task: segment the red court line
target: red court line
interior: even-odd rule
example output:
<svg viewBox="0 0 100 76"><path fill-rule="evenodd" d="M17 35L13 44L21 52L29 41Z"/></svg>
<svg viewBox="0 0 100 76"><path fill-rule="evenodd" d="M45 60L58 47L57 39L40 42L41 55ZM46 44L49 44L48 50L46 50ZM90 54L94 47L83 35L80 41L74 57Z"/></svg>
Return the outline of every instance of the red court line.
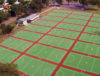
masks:
<svg viewBox="0 0 100 76"><path fill-rule="evenodd" d="M91 33L85 32L82 33L93 35L100 36L100 34Z"/></svg>
<svg viewBox="0 0 100 76"><path fill-rule="evenodd" d="M68 19L73 19L85 21L89 21L85 19L75 18L71 17L71 18ZM49 21L49 20L53 22L58 22L56 20L44 19L39 19L42 20ZM100 22L96 21L91 20L93 21L90 22L100 23ZM59 18L61 16L55 16L58 17ZM51 15L50 15L50 16L55 17ZM63 17L62 16L62 18L63 18Z"/></svg>
<svg viewBox="0 0 100 76"><path fill-rule="evenodd" d="M81 31L67 29L58 27L54 28L57 29L63 30L76 32L80 32ZM31 24L33 25L46 27L50 28L51 26L42 25L36 24ZM82 32L87 34L99 36L99 34L92 33L86 32ZM44 34L45 33L37 32L38 33ZM30 32L34 32L36 31L32 31ZM27 31L26 29L25 31Z"/></svg>
<svg viewBox="0 0 100 76"><path fill-rule="evenodd" d="M88 21L82 30L77 38L72 45L68 51L59 64L54 71L51 76L55 76L56 73L59 69L63 63L70 53L72 49L75 45L84 31L86 27L87 25L88 27L88 24L91 20L93 16L93 14L92 14Z"/></svg>
<svg viewBox="0 0 100 76"><path fill-rule="evenodd" d="M31 57L31 58L34 58L48 63L47 63L54 64L54 65L58 65L58 63L47 60L45 59L37 57L29 54L26 54L26 53L24 55ZM76 69L75 68L68 68L68 66L65 65L62 65L62 67L66 68L67 67L67 69L73 70L76 71ZM29 75L25 74L22 72L19 71L19 74L24 76L29 76ZM11 51L13 51L12 49ZM2 63L0 63L1 65ZM79 69L77 69L78 71ZM16 51L15 52L16 52ZM75 70L74 69L75 69ZM82 70L81 70L82 71ZM80 71L79 71L80 72Z"/></svg>
<svg viewBox="0 0 100 76"><path fill-rule="evenodd" d="M61 50L68 51L68 49L63 48L50 45L49 44L37 43L37 44L46 46L54 48Z"/></svg>
<svg viewBox="0 0 100 76"><path fill-rule="evenodd" d="M100 27L90 26L89 25L86 27L97 28L95 29L100 29Z"/></svg>
<svg viewBox="0 0 100 76"><path fill-rule="evenodd" d="M37 43L44 37L51 31L55 28L57 27L55 26L58 26L62 21L68 17L71 13L65 17L60 21L53 27L48 31L44 34L35 42L30 46L22 53L11 62L11 64L12 64L16 61L23 55L32 47Z"/></svg>
<svg viewBox="0 0 100 76"><path fill-rule="evenodd" d="M71 14L73 15L77 15L80 16L78 15L82 16L91 17L87 15L75 14ZM61 13L63 12L53 12L56 13ZM68 14L69 13L62 13L64 14Z"/></svg>
<svg viewBox="0 0 100 76"><path fill-rule="evenodd" d="M66 22L61 22L67 24L71 24L75 25L84 26L83 24L79 24ZM95 29L100 29L100 27L90 26L89 25L86 27L97 28ZM51 21L55 22L57 21L50 20L40 19L46 21ZM92 20L91 22L93 22Z"/></svg>
<svg viewBox="0 0 100 76"><path fill-rule="evenodd" d="M68 51L68 49L62 48L61 47L56 47L56 46L48 45L48 44L43 44L43 43L36 43L40 45L48 46L48 47L56 48L56 49L64 50L64 51ZM77 52L77 51L74 51L72 50L72 52L77 53L77 54L82 54L82 55L90 56L90 57L94 57L94 58L100 58L99 56L89 55L90 54L82 53L82 52ZM3 46L3 45L0 45L3 46L3 48L6 48L10 50L13 50L14 52L23 53L16 50L16 51L14 49L8 48L9 47ZM14 36L11 36L16 39L24 40L25 42L26 40L22 39L22 38L14 37ZM36 42L34 41L34 42ZM75 40L75 39L74 39ZM28 40L27 40L28 41ZM32 42L33 42L33 41Z"/></svg>
<svg viewBox="0 0 100 76"><path fill-rule="evenodd" d="M75 40L75 39L70 38L66 37L58 36L50 34L48 34L46 35L57 37L66 39ZM95 43L86 41L80 40L77 41L87 43L91 44L100 45L100 44ZM97 34L93 34L91 33L91 35L93 35L100 36ZM28 31L30 32L32 32L37 33L33 31L32 31ZM90 33L85 32L86 34L90 34ZM41 34L41 32L37 32L39 34ZM27 31L29 30L24 30L26 31L29 32ZM43 32L42 34L44 34ZM84 33L84 32L83 31L83 33Z"/></svg>
<svg viewBox="0 0 100 76"><path fill-rule="evenodd" d="M49 16L61 18L65 18L61 16L50 15L46 15Z"/></svg>
<svg viewBox="0 0 100 76"><path fill-rule="evenodd" d="M39 34L45 34L43 33L34 31L28 30L23 29L25 30L22 31L33 32Z"/></svg>
<svg viewBox="0 0 100 76"><path fill-rule="evenodd" d="M59 64L45 59L39 58L39 57L33 56L25 53L24 55L29 56L29 57L35 58L35 59L38 59L38 60L44 61L52 64L57 65ZM67 49L59 48L59 47L55 47L50 45L47 45L47 44L37 43L41 45L44 45L44 46L49 46L49 47L56 48L56 49L64 50L67 51ZM14 49L10 49L11 51L17 52L17 53L23 53L18 51L15 51ZM75 68L70 70L74 70ZM77 53L77 52L74 52L74 53ZM4 46L4 48L6 47ZM8 47L7 49L9 49ZM64 67L65 69L66 67ZM73 52L73 51L72 51ZM83 54L84 55L84 54ZM94 57L94 56L93 57ZM69 68L68 69L69 69ZM76 70L75 71L76 71Z"/></svg>
<svg viewBox="0 0 100 76"><path fill-rule="evenodd" d="M55 37L63 38L64 39L74 40L76 39L65 37L60 36L49 34L47 34L47 35ZM14 36L10 36L16 39L27 41L33 43L31 42L36 42L34 41L33 41L21 38ZM41 32L39 33L38 31L38 34L41 34ZM36 32L32 31L30 32L34 32L34 33ZM29 32L26 30L25 30L25 31ZM45 33L44 32L44 34L45 34Z"/></svg>
<svg viewBox="0 0 100 76"><path fill-rule="evenodd" d="M49 34L47 34L47 35L55 37L57 37L65 39L75 40L76 39L65 37L60 36Z"/></svg>
<svg viewBox="0 0 100 76"><path fill-rule="evenodd" d="M40 19L38 20L45 21L49 21L52 22L50 21L55 22L60 22L56 20L46 19Z"/></svg>
<svg viewBox="0 0 100 76"><path fill-rule="evenodd" d="M69 13L57 12L53 11L53 13L60 13L65 14L69 14Z"/></svg>
<svg viewBox="0 0 100 76"><path fill-rule="evenodd" d="M65 11L71 10L77 12L89 13L95 14L93 13L95 12L83 11L71 9L66 8L66 9L61 8L60 10L67 10Z"/></svg>
<svg viewBox="0 0 100 76"><path fill-rule="evenodd" d="M42 26L50 28L52 28L52 26L43 25L31 23L33 25L38 26Z"/></svg>
<svg viewBox="0 0 100 76"><path fill-rule="evenodd" d="M19 75L22 76L31 76L20 71L18 71Z"/></svg>
<svg viewBox="0 0 100 76"><path fill-rule="evenodd" d="M94 76L100 76L100 75L93 73L86 71L75 68L69 66L63 65L61 65L62 67L72 70L82 73L83 73Z"/></svg>
<svg viewBox="0 0 100 76"><path fill-rule="evenodd" d="M55 28L57 29L64 30L76 32L80 32L80 31L68 29L57 27Z"/></svg>
<svg viewBox="0 0 100 76"><path fill-rule="evenodd" d="M80 32L80 31L68 29L57 27L55 29L65 30L69 31ZM41 26L51 28L53 26L49 26L36 24L30 23L33 25L37 26Z"/></svg>
<svg viewBox="0 0 100 76"><path fill-rule="evenodd" d="M6 49L11 50L18 53L23 53L19 51L8 47L3 45L0 45L0 47L2 47Z"/></svg>
<svg viewBox="0 0 100 76"><path fill-rule="evenodd" d="M29 75L24 73L20 71L18 71L18 74L21 76L29 76ZM0 64L4 64L2 63L0 62Z"/></svg>
<svg viewBox="0 0 100 76"><path fill-rule="evenodd" d="M82 16L91 17L89 15L85 15L77 14L71 14L73 15ZM67 14L69 13L57 12L53 12L56 13L60 13ZM95 17L94 15L94 18L100 18L100 17Z"/></svg>
<svg viewBox="0 0 100 76"><path fill-rule="evenodd" d="M82 16L91 17L87 15L75 14L71 14L74 15L80 16L78 15Z"/></svg>
<svg viewBox="0 0 100 76"><path fill-rule="evenodd" d="M85 21L89 21L87 20L78 18L74 18L72 17L68 19L70 19L80 20Z"/></svg>
<svg viewBox="0 0 100 76"><path fill-rule="evenodd" d="M100 57L98 56L92 55L85 53L80 52L72 50L73 53L79 54L87 56L96 58L100 59Z"/></svg>
<svg viewBox="0 0 100 76"><path fill-rule="evenodd" d="M26 56L37 59L41 61L43 61L51 64L58 65L58 63L51 61L41 58L28 54L25 53Z"/></svg>
<svg viewBox="0 0 100 76"><path fill-rule="evenodd" d="M12 37L16 39L27 41L32 43L35 42L30 40L19 38L19 37L11 36Z"/></svg>
<svg viewBox="0 0 100 76"><path fill-rule="evenodd" d="M93 21L93 20L90 22L100 23L99 21Z"/></svg>
<svg viewBox="0 0 100 76"><path fill-rule="evenodd" d="M90 42L79 40L78 39L79 42L90 43L88 44L100 45L100 44L96 43Z"/></svg>
<svg viewBox="0 0 100 76"><path fill-rule="evenodd" d="M66 51L68 51L68 49L63 48L50 45L41 43L37 43L37 44L46 46L58 49ZM97 58L100 58L99 56L89 55L88 54L75 51L71 51L75 53L84 55L93 57ZM23 53L16 50L9 48L5 46L1 45L2 47L7 48L10 50L12 50L19 53ZM29 41L25 39L20 38L12 36L13 38L22 40L30 42L31 40ZM73 40L75 40L74 38ZM34 42L35 42L36 41L34 41ZM33 41L32 41L32 42L33 42Z"/></svg>

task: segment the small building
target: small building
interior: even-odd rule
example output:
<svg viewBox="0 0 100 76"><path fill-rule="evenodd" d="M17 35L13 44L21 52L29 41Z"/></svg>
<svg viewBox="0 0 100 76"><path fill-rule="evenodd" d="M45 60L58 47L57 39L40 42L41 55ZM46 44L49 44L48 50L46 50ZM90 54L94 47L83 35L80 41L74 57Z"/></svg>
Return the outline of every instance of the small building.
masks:
<svg viewBox="0 0 100 76"><path fill-rule="evenodd" d="M28 16L27 17L18 19L17 23L18 21L18 25L19 24L26 24L27 21L28 24L28 21L32 21L39 18L39 15L35 14L32 14ZM25 25L25 26L26 26L27 25Z"/></svg>
<svg viewBox="0 0 100 76"><path fill-rule="evenodd" d="M2 7L1 6L0 11L3 11L5 9Z"/></svg>

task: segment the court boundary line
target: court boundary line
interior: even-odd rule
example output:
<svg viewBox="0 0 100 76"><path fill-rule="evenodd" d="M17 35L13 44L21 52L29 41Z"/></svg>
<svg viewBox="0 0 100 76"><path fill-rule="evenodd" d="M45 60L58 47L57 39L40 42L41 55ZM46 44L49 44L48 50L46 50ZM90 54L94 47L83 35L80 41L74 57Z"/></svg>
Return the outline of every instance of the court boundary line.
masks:
<svg viewBox="0 0 100 76"><path fill-rule="evenodd" d="M70 53L72 49L75 45L84 31L86 27L86 25L87 27L92 18L94 14L92 12L92 14L84 27L74 42L68 51L59 64L51 75L51 76L55 76L56 73L64 62Z"/></svg>
<svg viewBox="0 0 100 76"><path fill-rule="evenodd" d="M11 49L10 48L10 50L11 50Z"/></svg>
<svg viewBox="0 0 100 76"><path fill-rule="evenodd" d="M86 74L98 76L98 74L97 74L90 72L82 70L69 66L65 65L61 65L61 67L75 71L80 72ZM24 55L29 57L32 58L42 61L55 65L58 65L59 63L45 59L35 56L25 53ZM12 49L11 51L13 51ZM16 52L15 50L14 52Z"/></svg>

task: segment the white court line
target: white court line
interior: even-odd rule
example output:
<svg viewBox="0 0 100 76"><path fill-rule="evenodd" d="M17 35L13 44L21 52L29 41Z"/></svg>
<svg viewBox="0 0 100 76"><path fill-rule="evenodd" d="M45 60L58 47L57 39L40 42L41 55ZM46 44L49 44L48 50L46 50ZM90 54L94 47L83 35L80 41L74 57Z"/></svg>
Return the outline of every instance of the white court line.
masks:
<svg viewBox="0 0 100 76"><path fill-rule="evenodd" d="M90 71L91 73L94 67L95 61L97 60L93 59L92 67L91 67Z"/></svg>

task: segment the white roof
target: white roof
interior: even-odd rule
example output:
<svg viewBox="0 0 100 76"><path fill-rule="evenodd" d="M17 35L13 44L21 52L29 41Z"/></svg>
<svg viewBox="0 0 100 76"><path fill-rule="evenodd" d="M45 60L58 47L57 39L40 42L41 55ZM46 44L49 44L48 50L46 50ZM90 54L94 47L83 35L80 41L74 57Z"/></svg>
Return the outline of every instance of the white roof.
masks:
<svg viewBox="0 0 100 76"><path fill-rule="evenodd" d="M35 14L32 14L28 16L27 15L26 19L30 20L39 15Z"/></svg>
<svg viewBox="0 0 100 76"><path fill-rule="evenodd" d="M3 6L2 8L1 6L0 10L4 10Z"/></svg>
<svg viewBox="0 0 100 76"><path fill-rule="evenodd" d="M15 4L20 4L20 2L16 1Z"/></svg>

